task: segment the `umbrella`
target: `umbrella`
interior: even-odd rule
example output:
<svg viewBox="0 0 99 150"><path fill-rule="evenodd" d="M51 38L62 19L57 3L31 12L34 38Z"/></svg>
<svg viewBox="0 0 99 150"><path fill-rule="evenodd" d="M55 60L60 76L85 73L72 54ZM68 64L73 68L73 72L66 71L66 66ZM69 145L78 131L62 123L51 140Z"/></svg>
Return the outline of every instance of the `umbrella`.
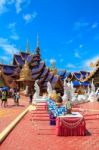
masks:
<svg viewBox="0 0 99 150"><path fill-rule="evenodd" d="M1 86L0 91L8 91L9 89L9 87L2 87Z"/></svg>

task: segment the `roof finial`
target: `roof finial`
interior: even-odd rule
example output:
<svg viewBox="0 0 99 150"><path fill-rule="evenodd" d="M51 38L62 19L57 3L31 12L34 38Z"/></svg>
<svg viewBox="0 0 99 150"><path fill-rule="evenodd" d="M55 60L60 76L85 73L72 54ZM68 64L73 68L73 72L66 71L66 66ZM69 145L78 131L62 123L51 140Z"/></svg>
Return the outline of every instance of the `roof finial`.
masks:
<svg viewBox="0 0 99 150"><path fill-rule="evenodd" d="M39 40L39 34L37 32L37 40L36 47L39 47L39 43L40 45Z"/></svg>
<svg viewBox="0 0 99 150"><path fill-rule="evenodd" d="M29 53L30 51L29 41L27 39L26 49L26 53Z"/></svg>
<svg viewBox="0 0 99 150"><path fill-rule="evenodd" d="M36 53L36 54L40 55L40 51L39 44L39 37L37 32L37 36L36 47L36 51L35 49Z"/></svg>

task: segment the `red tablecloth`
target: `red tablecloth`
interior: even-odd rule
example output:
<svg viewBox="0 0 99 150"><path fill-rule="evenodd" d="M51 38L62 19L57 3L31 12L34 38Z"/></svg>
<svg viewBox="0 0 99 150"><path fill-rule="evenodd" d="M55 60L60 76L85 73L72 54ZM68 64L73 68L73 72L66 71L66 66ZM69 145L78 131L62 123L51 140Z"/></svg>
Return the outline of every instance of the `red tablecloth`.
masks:
<svg viewBox="0 0 99 150"><path fill-rule="evenodd" d="M77 117L71 118L65 117L67 118L63 117L58 117L56 120L56 135L61 136L84 136L86 132L86 127L85 120L83 117L75 118Z"/></svg>

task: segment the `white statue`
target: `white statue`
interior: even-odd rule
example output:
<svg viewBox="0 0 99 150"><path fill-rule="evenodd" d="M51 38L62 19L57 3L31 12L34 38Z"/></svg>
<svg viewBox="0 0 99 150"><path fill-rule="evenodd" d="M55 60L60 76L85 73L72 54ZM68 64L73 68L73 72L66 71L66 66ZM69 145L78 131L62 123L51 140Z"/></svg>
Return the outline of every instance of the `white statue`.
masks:
<svg viewBox="0 0 99 150"><path fill-rule="evenodd" d="M97 95L99 95L99 87L98 87L95 93Z"/></svg>
<svg viewBox="0 0 99 150"><path fill-rule="evenodd" d="M73 85L71 85L71 82L68 82L67 84L68 88L67 89L67 93L68 99L70 99L71 101L72 97L72 91L73 93L72 88Z"/></svg>
<svg viewBox="0 0 99 150"><path fill-rule="evenodd" d="M88 84L88 89L87 94L89 97L89 95L91 91L89 86Z"/></svg>
<svg viewBox="0 0 99 150"><path fill-rule="evenodd" d="M98 101L99 99L99 87L98 87L95 93L97 98Z"/></svg>
<svg viewBox="0 0 99 150"><path fill-rule="evenodd" d="M92 80L91 87L91 92L92 90L95 94L95 86L93 82L93 78Z"/></svg>
<svg viewBox="0 0 99 150"><path fill-rule="evenodd" d="M38 80L36 80L34 86L35 92L33 98L35 100L40 97L40 89L38 85Z"/></svg>
<svg viewBox="0 0 99 150"><path fill-rule="evenodd" d="M47 90L48 96L49 98L53 90L52 89L51 83L48 81L47 84Z"/></svg>
<svg viewBox="0 0 99 150"><path fill-rule="evenodd" d="M78 102L77 101L77 95L75 93L75 89L73 85L73 82L71 82L71 88L70 86L71 90L71 99L72 103Z"/></svg>
<svg viewBox="0 0 99 150"><path fill-rule="evenodd" d="M73 95L74 97L74 92L73 83L68 82L67 84L66 82L66 78L64 81L64 94L62 98L64 102L65 103L68 99L72 100Z"/></svg>
<svg viewBox="0 0 99 150"><path fill-rule="evenodd" d="M92 80L91 87L91 93L89 95L88 100L91 102L93 102L97 100L95 91L95 87L93 82L93 78Z"/></svg>
<svg viewBox="0 0 99 150"><path fill-rule="evenodd" d="M40 96L40 89L38 85L38 80L36 80L34 85L35 93L34 94L32 103L35 104L39 103L40 102L46 102L46 100L47 100L45 96Z"/></svg>
<svg viewBox="0 0 99 150"><path fill-rule="evenodd" d="M86 95L82 94L80 95L78 95L78 100L79 102L83 102L86 101Z"/></svg>
<svg viewBox="0 0 99 150"><path fill-rule="evenodd" d="M68 86L66 82L66 79L64 79L64 95L62 97L64 103L66 103L66 102L68 99L67 92Z"/></svg>
<svg viewBox="0 0 99 150"><path fill-rule="evenodd" d="M91 92L91 90L89 86L89 84L86 91L86 101L89 101L89 99L88 99Z"/></svg>
<svg viewBox="0 0 99 150"><path fill-rule="evenodd" d="M27 85L26 88L24 92L25 95L28 95L28 91L29 87Z"/></svg>
<svg viewBox="0 0 99 150"><path fill-rule="evenodd" d="M88 92L85 88L85 90L84 94L85 92L84 97L84 101L87 102L88 100L88 93L86 92ZM89 88L89 84L88 86L88 90L91 90Z"/></svg>
<svg viewBox="0 0 99 150"><path fill-rule="evenodd" d="M73 83L71 81L71 88L70 86L71 90L71 100L73 98L75 91L74 86L73 88Z"/></svg>

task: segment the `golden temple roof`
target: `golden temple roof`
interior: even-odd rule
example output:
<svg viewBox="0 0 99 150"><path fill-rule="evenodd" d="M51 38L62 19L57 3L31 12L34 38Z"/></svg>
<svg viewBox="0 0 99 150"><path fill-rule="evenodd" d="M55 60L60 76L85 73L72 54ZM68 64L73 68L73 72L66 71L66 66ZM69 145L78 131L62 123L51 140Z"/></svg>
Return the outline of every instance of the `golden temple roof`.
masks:
<svg viewBox="0 0 99 150"><path fill-rule="evenodd" d="M94 71L91 72L89 76L87 76L85 80L83 81L85 81L89 80L93 75L94 77L94 74L98 71L99 67L99 66L97 66Z"/></svg>
<svg viewBox="0 0 99 150"><path fill-rule="evenodd" d="M99 66L99 60L98 58L95 64L95 66Z"/></svg>
<svg viewBox="0 0 99 150"><path fill-rule="evenodd" d="M30 51L29 41L27 39L26 48L26 53L29 53Z"/></svg>
<svg viewBox="0 0 99 150"><path fill-rule="evenodd" d="M99 58L94 65L95 68L94 71L91 72L89 76L88 75L84 81L86 81L90 79L90 78L94 76L94 74L98 71L99 67Z"/></svg>
<svg viewBox="0 0 99 150"><path fill-rule="evenodd" d="M50 71L55 75L57 75L57 69L55 68L51 68Z"/></svg>
<svg viewBox="0 0 99 150"><path fill-rule="evenodd" d="M32 74L31 70L28 65L27 61L25 61L25 65L24 63L23 67L20 72L20 79L17 81L19 81L30 80L28 81L32 80Z"/></svg>

